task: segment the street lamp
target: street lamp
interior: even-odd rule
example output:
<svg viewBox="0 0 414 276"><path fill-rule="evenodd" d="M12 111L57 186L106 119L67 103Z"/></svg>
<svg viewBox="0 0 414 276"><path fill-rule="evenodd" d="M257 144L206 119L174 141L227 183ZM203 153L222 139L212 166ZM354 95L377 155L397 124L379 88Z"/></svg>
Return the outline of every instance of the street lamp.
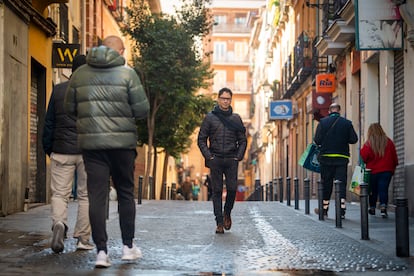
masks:
<svg viewBox="0 0 414 276"><path fill-rule="evenodd" d="M262 87L265 93L267 94L269 93L271 89L271 85L268 81L267 78L264 83L263 82Z"/></svg>

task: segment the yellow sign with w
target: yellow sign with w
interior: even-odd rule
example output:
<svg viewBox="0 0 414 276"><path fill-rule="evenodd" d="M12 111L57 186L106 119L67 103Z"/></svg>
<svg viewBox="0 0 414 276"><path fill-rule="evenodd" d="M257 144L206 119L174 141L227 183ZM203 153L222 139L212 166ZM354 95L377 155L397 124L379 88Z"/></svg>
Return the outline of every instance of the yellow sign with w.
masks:
<svg viewBox="0 0 414 276"><path fill-rule="evenodd" d="M71 44L59 43L55 43L53 44L52 53L52 67L55 68L72 68L72 65L74 57L80 54L80 44Z"/></svg>

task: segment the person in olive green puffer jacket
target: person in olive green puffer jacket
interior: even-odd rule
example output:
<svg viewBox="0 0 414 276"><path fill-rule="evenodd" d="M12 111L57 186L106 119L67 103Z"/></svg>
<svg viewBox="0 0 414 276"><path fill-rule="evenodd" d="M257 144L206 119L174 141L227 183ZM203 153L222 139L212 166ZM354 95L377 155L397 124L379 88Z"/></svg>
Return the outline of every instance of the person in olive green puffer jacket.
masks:
<svg viewBox="0 0 414 276"><path fill-rule="evenodd" d="M123 249L122 260L134 260L142 256L140 249L134 245L135 221L134 174L137 140L136 120L146 118L149 110L149 103L139 78L134 69L124 66L125 60L123 56L124 48L122 40L116 36L109 36L103 40L103 45L90 49L86 58L87 64L79 68L71 78L65 97L65 110L77 117L78 142L81 149L87 174L87 181L89 200L89 209L92 237L97 249L96 267L107 267L111 266L108 255L106 224L106 208L104 208L109 192L109 182L111 177L118 196L120 225L122 236Z"/></svg>

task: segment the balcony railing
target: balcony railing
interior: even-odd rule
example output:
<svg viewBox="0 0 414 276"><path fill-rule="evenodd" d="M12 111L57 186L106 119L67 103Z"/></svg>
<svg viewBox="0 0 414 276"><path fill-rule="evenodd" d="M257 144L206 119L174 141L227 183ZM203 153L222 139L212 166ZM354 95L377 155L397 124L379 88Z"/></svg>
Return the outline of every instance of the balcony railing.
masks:
<svg viewBox="0 0 414 276"><path fill-rule="evenodd" d="M315 53L313 49L314 47L309 38L304 31L299 37L292 52L289 56L282 70L282 74L281 93L283 98L290 98L311 73L314 65L312 57L314 53Z"/></svg>
<svg viewBox="0 0 414 276"><path fill-rule="evenodd" d="M329 26L336 20L340 18L339 14L338 16L339 11L343 8L348 1L349 0L324 0L322 4L322 9L323 13L322 20L322 27L323 33L325 33Z"/></svg>

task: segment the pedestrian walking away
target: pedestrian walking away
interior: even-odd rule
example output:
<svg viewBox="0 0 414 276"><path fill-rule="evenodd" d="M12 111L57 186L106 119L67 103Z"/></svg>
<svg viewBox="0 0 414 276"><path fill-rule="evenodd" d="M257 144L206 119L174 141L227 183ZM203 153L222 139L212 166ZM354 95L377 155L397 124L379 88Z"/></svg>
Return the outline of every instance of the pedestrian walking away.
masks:
<svg viewBox="0 0 414 276"><path fill-rule="evenodd" d="M54 86L46 114L42 138L43 148L46 154L50 157L51 179L50 185L51 189L51 206L52 228L53 234L51 242L51 249L56 253L61 253L64 249L64 240L69 227L68 224L68 202L72 193L72 188L75 181L77 182L77 193L78 207L77 218L73 236L77 239L77 249L82 250L89 250L95 248L90 242L91 230L89 220L89 204L87 192L87 178L81 151L77 144L76 117L66 114L64 110L64 103L65 93L70 81L66 81ZM72 74L81 66L86 63L85 55L79 55L74 57L72 68Z"/></svg>
<svg viewBox="0 0 414 276"><path fill-rule="evenodd" d="M92 231L92 237L97 249L97 256L95 267L107 268L111 265L109 258L107 244L106 211L102 204L106 201L109 194L109 181L111 176L117 194L119 209L119 217L123 248L122 260L135 260L142 256L140 249L134 243L136 206L134 198L134 165L137 154L136 150L137 142L136 120L146 118L149 110L149 103L139 77L132 68L125 66L124 49L123 41L118 36L108 36L103 41L103 45L90 49L86 58L87 64L78 70L73 76L70 81L65 100L65 109L69 113L77 116L78 139L83 155L87 177L87 183L89 198L89 212Z"/></svg>
<svg viewBox="0 0 414 276"><path fill-rule="evenodd" d="M228 88L222 88L218 93L218 102L212 111L208 113L201 124L198 136L198 146L204 158L206 166L210 168L210 172L212 191L212 197L214 213L216 221L216 234L224 234L224 229L229 231L232 225L231 214L235 201L237 189L238 163L243 159L246 149L247 142L246 135L246 131L240 116L232 111L231 103L233 92ZM222 199L223 187L223 176L225 176L227 192L223 211Z"/></svg>
<svg viewBox="0 0 414 276"><path fill-rule="evenodd" d="M321 171L321 180L323 188L323 215L327 217L328 213L330 200L332 193L334 179L341 182L340 190L341 210L341 218L345 220L346 204L347 168L350 156L349 144L354 144L358 142L358 137L350 120L340 116L341 106L337 103L332 103L329 108L329 116L320 120L315 133L314 141L320 148L320 154L319 159ZM320 210L316 207L315 213L319 214Z"/></svg>
<svg viewBox="0 0 414 276"><path fill-rule="evenodd" d="M368 131L367 139L360 151L360 154L362 159L366 165L366 168L371 170L369 185L370 185L369 204L369 215L375 215L378 196L379 198L381 215L384 219L388 217L387 209L388 205L388 189L392 177L398 164L398 159L394 143L386 134L379 123L374 123L369 126Z"/></svg>

